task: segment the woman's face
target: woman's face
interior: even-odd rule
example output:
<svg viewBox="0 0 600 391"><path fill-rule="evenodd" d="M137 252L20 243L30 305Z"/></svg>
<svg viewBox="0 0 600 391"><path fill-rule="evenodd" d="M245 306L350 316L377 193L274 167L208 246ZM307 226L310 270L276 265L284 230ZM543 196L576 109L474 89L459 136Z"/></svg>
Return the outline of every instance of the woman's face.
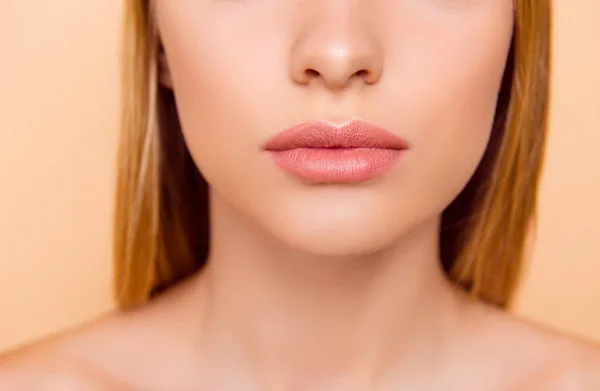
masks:
<svg viewBox="0 0 600 391"><path fill-rule="evenodd" d="M513 0L179 0L155 2L157 22L167 65L162 71L161 81L173 89L185 140L197 165L217 197L281 241L301 250L320 255L341 255L372 251L390 244L424 224L435 225L442 211L460 192L476 169L488 142L513 29ZM335 127L356 119L378 126L403 139L406 148L386 161L376 149L336 151L287 151L287 164L328 171L323 180L291 174L276 163L282 153L264 150L271 137L291 127L314 120L329 122L330 127L317 133L338 133L342 138L357 129ZM358 173L384 165L387 169L352 181L338 174L352 163ZM361 151L374 156L356 155Z"/></svg>

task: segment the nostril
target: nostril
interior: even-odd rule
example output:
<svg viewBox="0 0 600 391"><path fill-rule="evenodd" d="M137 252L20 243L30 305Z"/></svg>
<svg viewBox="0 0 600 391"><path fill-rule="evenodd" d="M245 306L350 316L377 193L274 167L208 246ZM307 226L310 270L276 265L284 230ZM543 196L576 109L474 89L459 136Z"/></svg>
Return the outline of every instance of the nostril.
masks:
<svg viewBox="0 0 600 391"><path fill-rule="evenodd" d="M309 69L305 69L304 74L306 82L307 81L320 78L322 76L321 72L311 68L307 68ZM360 70L355 72L350 78L361 78L367 80L369 79L372 73L368 70L366 69L362 69Z"/></svg>
<svg viewBox="0 0 600 391"><path fill-rule="evenodd" d="M368 77L370 72L368 70L364 69L358 71L354 74L358 77L364 78Z"/></svg>
<svg viewBox="0 0 600 391"><path fill-rule="evenodd" d="M355 76L360 79L362 79L365 83L369 84L373 84L377 83L380 79L381 75L381 71L367 69L363 69L355 73Z"/></svg>
<svg viewBox="0 0 600 391"><path fill-rule="evenodd" d="M311 79L314 78L316 78L320 76L320 73L317 71L313 69L306 69L305 72L306 76Z"/></svg>

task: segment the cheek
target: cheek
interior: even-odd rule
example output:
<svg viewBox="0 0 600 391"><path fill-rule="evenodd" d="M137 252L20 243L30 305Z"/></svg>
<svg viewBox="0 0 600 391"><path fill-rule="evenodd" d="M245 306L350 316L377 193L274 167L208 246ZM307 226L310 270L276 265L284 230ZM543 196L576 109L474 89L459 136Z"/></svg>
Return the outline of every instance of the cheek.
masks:
<svg viewBox="0 0 600 391"><path fill-rule="evenodd" d="M401 91L401 111L406 114L408 131L413 142L413 171L416 194L435 194L438 210L443 209L464 187L476 169L487 147L495 115L498 94L504 73L512 34L512 19L510 15L498 15L502 23L495 25L472 23L450 29L432 29L423 31L419 38L411 41L407 52L411 53L411 62L405 69L406 74L413 77L402 78L405 87L395 86L396 91Z"/></svg>
<svg viewBox="0 0 600 391"><path fill-rule="evenodd" d="M283 51L278 42L253 41L264 43L260 48L239 40L232 31L221 26L204 25L202 29L172 37L165 45L169 47L168 56L182 130L189 149L197 165L209 183L217 187L227 187L229 192L249 186L258 186L264 177L255 174L262 168L257 158L265 133L290 120L279 108L283 98L275 86L285 84L286 79L276 73L285 70L285 64L275 56ZM255 173L252 182L244 172ZM284 121L277 119L284 116Z"/></svg>

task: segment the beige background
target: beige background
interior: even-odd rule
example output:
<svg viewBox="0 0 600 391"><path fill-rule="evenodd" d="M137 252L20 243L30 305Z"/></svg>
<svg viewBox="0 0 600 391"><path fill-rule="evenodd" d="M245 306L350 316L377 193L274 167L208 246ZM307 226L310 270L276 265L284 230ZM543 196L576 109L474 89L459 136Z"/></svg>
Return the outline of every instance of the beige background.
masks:
<svg viewBox="0 0 600 391"><path fill-rule="evenodd" d="M0 213L0 350L85 321L111 308L110 291L110 229L117 122L118 30L121 0L0 0L0 7ZM537 241L531 263L515 311L521 315L564 331L600 341L600 152L600 43L600 3L596 0L556 0L556 25L554 94L550 143L541 199L541 213Z"/></svg>

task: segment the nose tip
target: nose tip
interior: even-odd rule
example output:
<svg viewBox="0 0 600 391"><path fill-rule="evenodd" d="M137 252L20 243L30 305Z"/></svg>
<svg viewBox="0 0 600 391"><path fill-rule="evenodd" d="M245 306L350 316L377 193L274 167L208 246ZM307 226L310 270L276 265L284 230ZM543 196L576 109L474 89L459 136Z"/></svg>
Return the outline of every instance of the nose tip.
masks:
<svg viewBox="0 0 600 391"><path fill-rule="evenodd" d="M343 89L355 83L368 84L376 84L380 79L383 71L382 58L382 52L377 41L367 25L354 15L342 12L327 18L323 16L327 12L323 12L301 31L292 48L291 69L291 77L297 84L307 85L313 83L318 83L330 89Z"/></svg>
<svg viewBox="0 0 600 391"><path fill-rule="evenodd" d="M365 50L347 43L337 44L330 44L322 43L316 47L310 48L305 48L292 65L292 76L295 82L306 85L318 80L329 89L339 89L344 88L356 81L366 84L374 84L378 82L381 76L382 70L381 62L377 60L376 55L373 50Z"/></svg>

